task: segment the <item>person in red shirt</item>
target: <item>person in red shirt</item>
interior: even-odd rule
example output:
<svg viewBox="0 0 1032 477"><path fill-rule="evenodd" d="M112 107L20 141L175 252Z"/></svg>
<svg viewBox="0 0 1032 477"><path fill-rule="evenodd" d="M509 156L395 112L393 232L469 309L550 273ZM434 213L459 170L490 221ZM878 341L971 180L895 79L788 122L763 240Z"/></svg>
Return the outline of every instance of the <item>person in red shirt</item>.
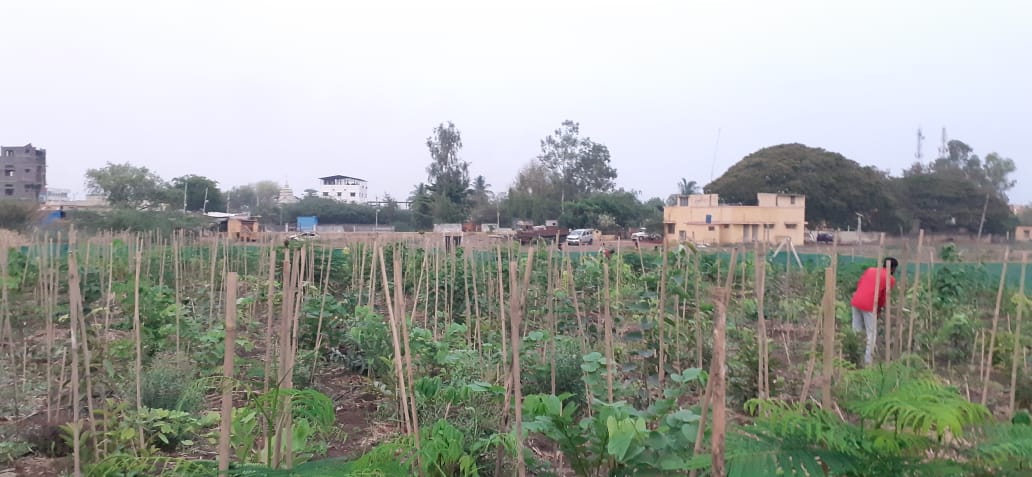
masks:
<svg viewBox="0 0 1032 477"><path fill-rule="evenodd" d="M871 267L864 272L859 280L851 301L852 309L852 326L855 332L866 332L866 343L864 359L864 366L871 365L877 338L877 314L884 308L886 300L886 291L891 289L896 285L894 276L898 266L898 260L892 257L887 257L882 268ZM875 304L877 294L877 308Z"/></svg>

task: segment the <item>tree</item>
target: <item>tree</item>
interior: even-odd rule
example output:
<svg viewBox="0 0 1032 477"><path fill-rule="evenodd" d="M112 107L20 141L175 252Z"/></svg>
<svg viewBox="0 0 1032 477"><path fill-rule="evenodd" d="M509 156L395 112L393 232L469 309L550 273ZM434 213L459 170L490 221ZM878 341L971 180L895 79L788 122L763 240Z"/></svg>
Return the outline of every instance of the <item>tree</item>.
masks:
<svg viewBox="0 0 1032 477"><path fill-rule="evenodd" d="M434 128L433 134L425 140L431 156L431 164L427 167L428 181L426 189L430 196L432 205L432 217L435 221L445 223L465 222L469 218L470 202L470 194L469 163L460 159L459 154L462 147L461 134L452 122L448 122L446 127L443 123Z"/></svg>
<svg viewBox="0 0 1032 477"><path fill-rule="evenodd" d="M491 185L486 182L486 178L482 175L479 175L474 179L471 194L471 213L472 219L476 222L494 222L499 219L500 211L495 195L490 189Z"/></svg>
<svg viewBox="0 0 1032 477"><path fill-rule="evenodd" d="M815 227L823 223L829 226L846 228L855 223L857 213L865 214L876 230L896 231L901 224L896 200L887 174L872 167L864 167L840 154L799 144L783 144L762 149L747 156L730 168L721 176L704 188L707 193L718 193L724 202L751 205L757 204L756 194L761 192L801 194L806 196L806 220Z"/></svg>
<svg viewBox="0 0 1032 477"><path fill-rule="evenodd" d="M554 174L559 183L560 209L563 210L567 200L574 200L592 193L611 191L614 186L614 180L617 176L616 170L610 165L610 154L608 148L604 145L596 143L589 138L579 138L579 124L567 119L561 126L540 142L541 152L537 159Z"/></svg>
<svg viewBox="0 0 1032 477"><path fill-rule="evenodd" d="M597 228L610 232L615 232L621 229L640 227L655 219L658 212L654 202L646 205L641 203L633 192L622 190L612 192L595 194L568 204L560 219L561 224L570 228Z"/></svg>
<svg viewBox="0 0 1032 477"><path fill-rule="evenodd" d="M215 180L202 176L194 175L185 175L171 180L169 198L176 197L180 200L185 200L185 211L226 211L226 201ZM179 205L173 200L169 200L174 205Z"/></svg>
<svg viewBox="0 0 1032 477"><path fill-rule="evenodd" d="M969 232L977 231L980 224L983 207L986 211L986 218L983 230L988 233L1001 234L1012 228L1015 221L1006 202L994 194L986 195L984 191L977 183L958 175L938 173L926 173L922 174L910 174L897 180L897 187L901 203L907 204L902 213L915 228L923 228L931 232L949 232L963 229Z"/></svg>
<svg viewBox="0 0 1032 477"><path fill-rule="evenodd" d="M928 164L916 163L898 180L897 190L900 197L900 203L905 204L904 213L912 224L933 231L976 231L981 228L983 232L1002 234L1018 223L1008 205L1007 192L1016 184L1010 177L1016 170L1015 162L994 152L981 159L968 144L958 140L950 140L942 155ZM981 223L983 209L985 213L985 223Z"/></svg>
<svg viewBox="0 0 1032 477"><path fill-rule="evenodd" d="M419 183L410 194L409 199L411 204L410 208L412 213L412 226L417 230L428 230L433 228L433 198L427 184Z"/></svg>
<svg viewBox="0 0 1032 477"><path fill-rule="evenodd" d="M510 187L503 203L505 216L512 220L528 220L539 224L547 220L558 219L561 213L560 201L561 195L558 178L555 173L540 162L535 161L524 166L517 175L514 182Z"/></svg>
<svg viewBox="0 0 1032 477"><path fill-rule="evenodd" d="M278 208L278 200L280 189L279 184L273 181L267 180L235 187L226 193L227 210L231 212L249 212L254 215L263 216L271 216Z"/></svg>
<svg viewBox="0 0 1032 477"><path fill-rule="evenodd" d="M689 181L685 178L682 178L678 184L679 194L682 195L691 195L696 194L700 191L696 181Z"/></svg>
<svg viewBox="0 0 1032 477"><path fill-rule="evenodd" d="M103 195L111 206L141 209L157 207L165 203L167 198L165 194L166 189L164 181L156 174L145 167L134 166L128 163L116 164L108 162L105 167L86 170L86 186L89 193Z"/></svg>

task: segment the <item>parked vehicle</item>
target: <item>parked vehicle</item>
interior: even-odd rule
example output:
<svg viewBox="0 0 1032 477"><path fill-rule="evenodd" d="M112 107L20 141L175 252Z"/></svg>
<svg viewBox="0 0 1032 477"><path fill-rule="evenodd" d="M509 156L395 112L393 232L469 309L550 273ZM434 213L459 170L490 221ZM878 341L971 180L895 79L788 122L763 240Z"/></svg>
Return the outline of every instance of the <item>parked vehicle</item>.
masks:
<svg viewBox="0 0 1032 477"><path fill-rule="evenodd" d="M819 232L816 236L816 243L832 243L834 240L834 235L830 232Z"/></svg>
<svg viewBox="0 0 1032 477"><path fill-rule="evenodd" d="M649 233L646 228L642 227L636 232L631 235L632 240L639 242L661 242L661 238L659 234L653 233Z"/></svg>
<svg viewBox="0 0 1032 477"><path fill-rule="evenodd" d="M533 226L515 232L514 238L524 245L540 242L550 242L557 239L562 242L567 236L569 230L555 226Z"/></svg>
<svg viewBox="0 0 1032 477"><path fill-rule="evenodd" d="M595 239L595 234L593 229L575 229L568 234L566 240L567 245L573 246L584 245L590 245L594 243Z"/></svg>

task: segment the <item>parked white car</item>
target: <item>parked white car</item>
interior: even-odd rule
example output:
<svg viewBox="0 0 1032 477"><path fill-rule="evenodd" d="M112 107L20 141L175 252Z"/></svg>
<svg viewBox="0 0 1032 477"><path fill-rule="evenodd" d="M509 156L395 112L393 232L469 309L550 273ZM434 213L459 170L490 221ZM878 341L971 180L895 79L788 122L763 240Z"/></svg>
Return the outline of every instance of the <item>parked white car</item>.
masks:
<svg viewBox="0 0 1032 477"><path fill-rule="evenodd" d="M575 229L567 235L566 243L571 246L584 245L589 245L593 244L595 237L594 231L591 229Z"/></svg>

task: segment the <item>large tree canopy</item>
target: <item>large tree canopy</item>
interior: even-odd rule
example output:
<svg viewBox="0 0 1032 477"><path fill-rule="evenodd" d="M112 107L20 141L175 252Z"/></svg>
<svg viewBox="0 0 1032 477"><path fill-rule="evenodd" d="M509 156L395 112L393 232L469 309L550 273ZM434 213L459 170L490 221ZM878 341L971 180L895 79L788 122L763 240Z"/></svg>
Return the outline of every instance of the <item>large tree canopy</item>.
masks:
<svg viewBox="0 0 1032 477"><path fill-rule="evenodd" d="M172 204L185 206L185 211L226 211L226 203L222 193L214 180L203 176L193 175L187 175L172 179L168 196Z"/></svg>
<svg viewBox="0 0 1032 477"><path fill-rule="evenodd" d="M538 157L539 161L554 174L554 179L558 181L560 208L564 206L565 202L599 192L608 192L614 188L614 180L617 176L616 170L610 165L610 154L607 146L595 142L589 137L581 138L579 134L579 124L567 119L552 134L541 140L541 153Z"/></svg>
<svg viewBox="0 0 1032 477"><path fill-rule="evenodd" d="M145 167L135 166L128 163L116 164L108 162L103 168L91 169L86 170L86 186L89 193L103 195L112 206L117 207L144 208L155 207L166 202L167 189L163 180L155 173Z"/></svg>
<svg viewBox="0 0 1032 477"><path fill-rule="evenodd" d="M802 194L807 200L806 219L813 226L824 225L845 228L855 223L858 212L877 229L896 230L900 223L887 174L872 167L864 167L840 154L799 144L783 144L762 149L745 157L704 189L708 193L718 193L724 202L755 205L760 192Z"/></svg>
<svg viewBox="0 0 1032 477"><path fill-rule="evenodd" d="M428 181L425 190L430 199L433 220L439 223L460 223L468 220L471 205L470 196L469 162L462 160L459 156L462 146L461 134L452 122L435 127L431 136L425 140L431 156L431 164L427 167Z"/></svg>

